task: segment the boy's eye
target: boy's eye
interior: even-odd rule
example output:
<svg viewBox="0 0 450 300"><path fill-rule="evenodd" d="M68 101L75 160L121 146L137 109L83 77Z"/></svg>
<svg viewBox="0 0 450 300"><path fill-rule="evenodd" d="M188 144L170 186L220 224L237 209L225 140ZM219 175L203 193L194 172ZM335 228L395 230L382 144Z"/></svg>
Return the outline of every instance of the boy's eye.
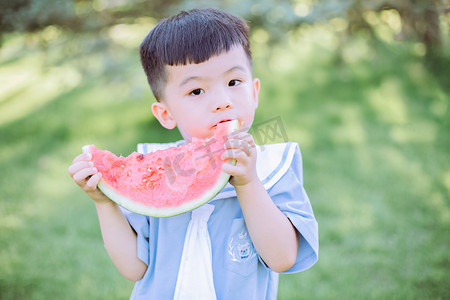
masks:
<svg viewBox="0 0 450 300"><path fill-rule="evenodd" d="M230 85L230 87L239 85L241 82L240 80L232 79L234 80L230 80L228 84L229 87Z"/></svg>
<svg viewBox="0 0 450 300"><path fill-rule="evenodd" d="M196 89L192 90L189 94L189 95L193 95L195 96L203 94L205 92L201 89Z"/></svg>

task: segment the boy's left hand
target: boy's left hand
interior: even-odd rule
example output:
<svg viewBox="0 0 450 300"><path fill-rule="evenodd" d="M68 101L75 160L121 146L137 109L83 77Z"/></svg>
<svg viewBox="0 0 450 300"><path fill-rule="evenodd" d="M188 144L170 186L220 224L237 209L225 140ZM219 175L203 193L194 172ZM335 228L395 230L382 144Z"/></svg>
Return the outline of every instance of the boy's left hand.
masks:
<svg viewBox="0 0 450 300"><path fill-rule="evenodd" d="M234 186L242 186L247 184L254 180L259 180L256 171L256 161L257 153L255 143L252 135L246 132L239 132L230 134L225 144L225 151L221 157L223 160L232 159L236 160L236 164L226 163L222 164L222 170L231 175L230 183Z"/></svg>

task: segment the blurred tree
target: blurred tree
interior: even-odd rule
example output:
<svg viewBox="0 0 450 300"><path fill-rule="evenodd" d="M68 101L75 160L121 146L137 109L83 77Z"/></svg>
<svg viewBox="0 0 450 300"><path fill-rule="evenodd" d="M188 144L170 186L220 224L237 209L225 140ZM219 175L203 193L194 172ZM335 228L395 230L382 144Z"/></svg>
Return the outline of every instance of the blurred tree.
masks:
<svg viewBox="0 0 450 300"><path fill-rule="evenodd" d="M347 12L346 16L350 23L350 31L356 31L360 28L370 29L371 26L364 17L370 11L379 13L388 10L396 10L401 20L401 32L396 34L396 39L418 41L423 43L428 51L433 51L441 46L442 37L440 28L439 11L443 14L447 13L446 8L445 1L431 0L368 0L362 0L358 1L353 1Z"/></svg>
<svg viewBox="0 0 450 300"><path fill-rule="evenodd" d="M13 1L5 0L0 0L0 34L7 32L33 32L50 25L64 25L64 27L68 27L73 26L77 18L75 12L74 1L70 0L50 1L52 0L17 0Z"/></svg>
<svg viewBox="0 0 450 300"><path fill-rule="evenodd" d="M271 40L275 42L282 33L306 23L326 22L335 17L345 18L349 23L348 34L354 34L361 30L370 32L373 38L373 24L367 21L367 12L379 13L385 10L396 10L400 16L402 29L396 38L403 39L411 39L423 42L428 50L441 46L440 15L449 13L450 7L448 0L291 0L262 0L257 2L232 0L223 1L183 0L154 0L150 1L140 0L61 0L57 1L47 0L0 0L0 35L7 32L33 32L44 28L50 25L56 25L68 30L79 31L97 30L102 27L125 22L132 22L133 17L148 16L159 18L171 14L176 10L210 6L226 9L243 17L250 21L253 27L262 27L270 33Z"/></svg>
<svg viewBox="0 0 450 300"><path fill-rule="evenodd" d="M46 27L52 25L60 27L66 30L80 32L96 30L103 27L126 22L132 21L132 19L141 16L147 16L160 17L168 7L178 2L178 0L155 0L149 1L131 0L127 1L115 0L61 0L57 1L49 0L0 0L0 38L4 33L13 32L35 32L41 30Z"/></svg>
<svg viewBox="0 0 450 300"><path fill-rule="evenodd" d="M262 0L258 1L224 0L106 0L0 0L0 40L6 32L36 32L52 25L67 32L90 33L100 39L98 34L101 30L117 24L132 23L139 17L151 17L158 19L172 14L182 9L190 9L196 7L215 7L227 10L249 21L253 30L262 30L267 37L267 43L275 43L285 39L287 33L306 24L327 23L341 27L345 30L338 30L342 47L346 44L349 38L364 32L370 41L376 45L380 38L376 31L382 22L392 28L389 34L398 40L421 42L424 46L424 52L432 68L440 68L444 73L449 63L447 56L442 50L443 36L441 29L442 22L449 22L447 15L450 11L450 0L285 0Z"/></svg>
<svg viewBox="0 0 450 300"><path fill-rule="evenodd" d="M423 46L425 58L424 62L443 87L448 90L450 85L450 78L449 74L450 62L450 56L444 52L443 42L444 38L441 29L442 22L447 22L447 28L449 20L446 16L450 11L450 2L447 0L352 0L344 16L348 20L349 24L348 30L350 34L355 34L362 30L370 33L372 40L378 39L374 31L377 25L369 20L374 16L383 18L385 15L384 21L392 27L395 27L395 23L399 23L399 28L393 28L394 39L421 43ZM399 22L393 22L396 14L399 18ZM328 2L335 2L331 0L324 0Z"/></svg>

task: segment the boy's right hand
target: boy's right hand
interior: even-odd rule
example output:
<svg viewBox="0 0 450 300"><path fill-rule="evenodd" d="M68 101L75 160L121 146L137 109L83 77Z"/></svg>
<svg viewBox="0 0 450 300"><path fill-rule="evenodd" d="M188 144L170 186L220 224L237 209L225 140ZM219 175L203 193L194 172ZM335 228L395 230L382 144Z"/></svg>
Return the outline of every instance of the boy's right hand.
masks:
<svg viewBox="0 0 450 300"><path fill-rule="evenodd" d="M79 186L85 191L87 195L95 201L95 203L100 203L111 202L111 200L97 188L97 185L102 176L94 166L92 159L92 155L89 153L83 153L74 158L72 165L68 169L70 175L78 186Z"/></svg>

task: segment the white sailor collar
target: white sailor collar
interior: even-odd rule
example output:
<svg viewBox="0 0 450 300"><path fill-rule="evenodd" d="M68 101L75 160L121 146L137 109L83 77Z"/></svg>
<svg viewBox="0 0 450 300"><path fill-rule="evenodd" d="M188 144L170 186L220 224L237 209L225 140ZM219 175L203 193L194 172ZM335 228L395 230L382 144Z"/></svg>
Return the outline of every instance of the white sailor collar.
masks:
<svg viewBox="0 0 450 300"><path fill-rule="evenodd" d="M256 161L257 174L263 185L266 190L269 190L273 185L279 181L289 168L291 164L297 147L298 147L297 143L288 142L286 143L269 144L261 145L257 145L257 163ZM177 147L185 142L181 140L174 143L167 143L163 144L155 143L148 143L138 144L137 151L144 154L158 150L166 149L170 147ZM236 192L233 186L229 182L211 201L232 197L236 197Z"/></svg>
<svg viewBox="0 0 450 300"><path fill-rule="evenodd" d="M261 145L257 145L257 163L256 161L257 174L265 189L268 190L279 181L289 168L291 164L297 147L298 147L297 143L287 142L289 143L282 143ZM229 182L220 193L215 196L212 201L236 196L236 192L233 186Z"/></svg>

